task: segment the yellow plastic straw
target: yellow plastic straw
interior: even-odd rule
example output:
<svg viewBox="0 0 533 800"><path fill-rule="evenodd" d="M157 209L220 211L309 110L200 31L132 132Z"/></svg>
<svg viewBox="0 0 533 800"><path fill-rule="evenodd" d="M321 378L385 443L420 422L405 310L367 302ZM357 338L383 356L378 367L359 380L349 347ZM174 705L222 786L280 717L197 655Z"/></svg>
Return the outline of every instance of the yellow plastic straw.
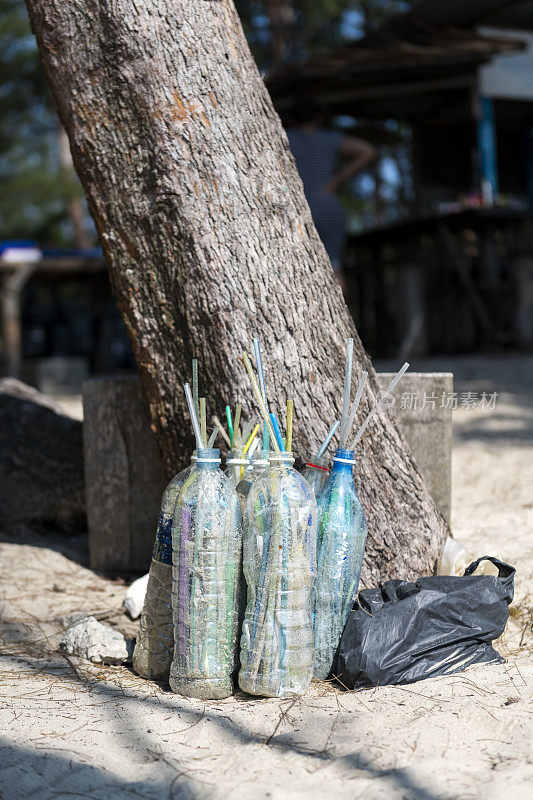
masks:
<svg viewBox="0 0 533 800"><path fill-rule="evenodd" d="M229 438L226 432L224 427L219 419L216 415L213 415L211 419L212 423L218 427L220 435L221 435L227 445L227 446L231 448L231 443Z"/></svg>
<svg viewBox="0 0 533 800"><path fill-rule="evenodd" d="M242 451L243 456L247 454L257 434L260 429L260 423L257 423L251 434L250 434Z"/></svg>
<svg viewBox="0 0 533 800"><path fill-rule="evenodd" d="M292 443L293 423L293 416L294 402L292 398L287 400L287 418L286 441L286 450L290 452Z"/></svg>
<svg viewBox="0 0 533 800"><path fill-rule="evenodd" d="M235 411L233 430L232 445L239 437L239 430L240 420L242 408L241 404L237 404Z"/></svg>
<svg viewBox="0 0 533 800"><path fill-rule="evenodd" d="M199 407L200 425L202 437L205 446L207 443L207 438L206 415L206 401L203 397L199 399Z"/></svg>
<svg viewBox="0 0 533 800"><path fill-rule="evenodd" d="M242 358L249 376L252 386L261 414L266 425L273 445L276 453L281 455L281 451L276 439L274 430L264 402L263 403L262 395L252 368L250 360L247 354L243 352Z"/></svg>

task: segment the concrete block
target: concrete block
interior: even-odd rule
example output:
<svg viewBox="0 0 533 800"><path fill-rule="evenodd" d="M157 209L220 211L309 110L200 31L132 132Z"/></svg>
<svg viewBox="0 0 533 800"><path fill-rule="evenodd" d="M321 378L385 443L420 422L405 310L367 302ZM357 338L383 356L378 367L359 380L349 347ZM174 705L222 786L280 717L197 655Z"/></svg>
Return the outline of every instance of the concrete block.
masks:
<svg viewBox="0 0 533 800"><path fill-rule="evenodd" d="M446 520L450 522L451 506L452 408L446 406L446 397L453 392L453 373L411 373L407 372L393 393L396 401L392 411L395 415L401 432L410 448L413 456L432 496ZM384 390L394 377L394 373L377 373L378 382Z"/></svg>
<svg viewBox="0 0 533 800"><path fill-rule="evenodd" d="M142 397L138 378L88 381L83 387L84 422L83 427L85 474L90 560L91 568L127 572L149 569L150 562L162 494L167 482L155 437L150 427L148 409Z"/></svg>
<svg viewBox="0 0 533 800"><path fill-rule="evenodd" d="M36 377L38 389L46 395L79 394L82 389L82 385L89 375L89 359L81 356L53 356L40 359L36 362Z"/></svg>

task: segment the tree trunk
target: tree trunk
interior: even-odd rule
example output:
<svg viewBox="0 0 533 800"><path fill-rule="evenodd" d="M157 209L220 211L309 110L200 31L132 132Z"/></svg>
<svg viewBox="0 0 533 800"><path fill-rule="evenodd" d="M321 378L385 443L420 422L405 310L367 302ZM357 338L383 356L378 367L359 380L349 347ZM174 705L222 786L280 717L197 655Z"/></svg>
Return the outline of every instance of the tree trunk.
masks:
<svg viewBox="0 0 533 800"><path fill-rule="evenodd" d="M346 337L356 336L356 376L368 368L372 393L378 390L373 370L358 338L311 217L283 129L249 51L232 0L69 0L26 0L32 24L62 122L69 135L75 165L85 190L109 267L118 303L130 334L152 420L169 475L183 465L193 446L182 386L190 376L191 357L199 357L202 394L206 394L209 412L221 415L225 404L243 401L246 414L255 406L240 354L250 350L250 335L259 334L264 348L267 388L272 407L283 410L289 393L295 397L295 451L303 456L312 454L340 409ZM431 569L448 531L388 413L374 420L360 448L359 486L369 525L365 580L417 574ZM369 409L371 394L367 392L359 417Z"/></svg>

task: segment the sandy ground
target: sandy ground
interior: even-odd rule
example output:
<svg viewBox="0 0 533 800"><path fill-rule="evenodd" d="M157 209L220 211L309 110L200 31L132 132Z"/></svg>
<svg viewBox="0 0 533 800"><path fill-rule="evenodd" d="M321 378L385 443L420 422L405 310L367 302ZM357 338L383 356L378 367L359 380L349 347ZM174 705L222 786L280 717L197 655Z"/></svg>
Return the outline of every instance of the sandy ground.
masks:
<svg viewBox="0 0 533 800"><path fill-rule="evenodd" d="M254 700L242 694L224 701L206 703L183 699L119 666L101 668L59 655L56 650L61 617L82 609L132 635L136 626L121 613L124 583L99 577L86 568L86 541L38 537L26 530L0 542L1 618L2 657L0 667L0 796L4 800L64 798L265 798L331 797L402 800L442 800L446 798L492 800L512 791L513 800L530 797L533 777L531 622L531 577L533 573L533 403L533 358L471 359L430 360L414 365L418 369L450 369L456 373L458 391L499 391L494 411L462 410L455 412L452 527L456 536L475 556L496 550L518 567L518 594L508 629L497 646L507 657L506 664L476 667L456 676L429 680L405 687L387 687L354 693L339 691L327 684L314 684L306 697L296 701ZM70 409L76 411L76 400L69 399Z"/></svg>

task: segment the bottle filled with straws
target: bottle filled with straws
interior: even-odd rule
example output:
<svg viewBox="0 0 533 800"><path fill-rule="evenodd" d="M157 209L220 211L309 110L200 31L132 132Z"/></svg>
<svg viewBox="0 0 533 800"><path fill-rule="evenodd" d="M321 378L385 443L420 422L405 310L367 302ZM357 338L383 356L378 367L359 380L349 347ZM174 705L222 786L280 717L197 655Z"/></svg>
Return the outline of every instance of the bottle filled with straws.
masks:
<svg viewBox="0 0 533 800"><path fill-rule="evenodd" d="M147 587L133 658L133 667L136 673L146 678L154 680L168 680L174 647L173 615L171 599L172 579L172 524L175 505L180 490L196 464L196 452L194 452L190 464L170 481L163 493Z"/></svg>
<svg viewBox="0 0 533 800"><path fill-rule="evenodd" d="M172 594L174 617L174 656L170 671L170 685L173 691L186 696L207 699L216 699L230 696L233 688L231 675L236 665L237 612L241 551L240 507L234 487L220 469L220 450L206 448L197 450L197 467L183 486L175 508L173 530L173 558L174 568Z"/></svg>
<svg viewBox="0 0 533 800"><path fill-rule="evenodd" d="M251 486L246 503L244 519L243 566L248 589L246 610L241 639L241 666L239 674L239 687L250 694L280 697L301 695L306 691L312 678L313 648L311 593L315 572L316 502L312 491L306 481L292 467L293 459L290 451L270 454L270 468L261 473Z"/></svg>
<svg viewBox="0 0 533 800"><path fill-rule="evenodd" d="M406 362L385 391L379 394L376 401L355 435L352 446L348 449L347 444L365 388L368 376L367 370L362 372L353 403L350 410L354 340L350 337L347 342L347 349L342 413L339 431L339 447L336 451L331 472L317 496L318 516L317 559L317 573L313 596L314 638L314 676L319 679L326 679L329 675L346 620L358 590L367 534L366 520L354 485L353 470L355 463L355 448L371 421L379 411L387 406L391 393L409 366Z"/></svg>
<svg viewBox="0 0 533 800"><path fill-rule="evenodd" d="M174 626L174 655L170 670L170 685L173 691L186 696L204 699L217 699L229 696L233 692L232 673L236 666L236 643L238 623L238 604L242 546L241 515L236 489L220 469L220 450L206 447L205 425L200 425L189 386L185 384L185 391L197 444L196 468L182 486L175 506L172 533L173 569L172 598ZM205 409L199 406L205 421Z"/></svg>
<svg viewBox="0 0 533 800"><path fill-rule="evenodd" d="M354 485L353 474L355 455L352 450L336 449L332 470L317 499L319 525L317 536L317 575L314 588L314 677L325 680L329 674L337 647L359 583L367 533L365 516Z"/></svg>

